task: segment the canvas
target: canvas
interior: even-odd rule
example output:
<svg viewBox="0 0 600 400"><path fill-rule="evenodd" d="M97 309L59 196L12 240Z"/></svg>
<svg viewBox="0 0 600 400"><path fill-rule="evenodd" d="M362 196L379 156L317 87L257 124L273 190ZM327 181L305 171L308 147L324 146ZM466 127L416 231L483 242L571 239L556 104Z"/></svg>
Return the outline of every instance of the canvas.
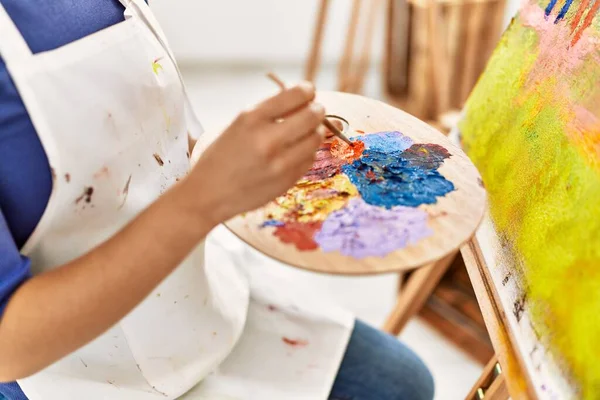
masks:
<svg viewBox="0 0 600 400"><path fill-rule="evenodd" d="M486 259L505 308L514 310L510 320L512 334L516 337L538 394L544 398L600 398L600 371L598 341L600 334L600 19L598 12L600 0L525 1L502 38L466 105L459 129L463 147L482 175L489 197L489 206L496 244L486 251Z"/></svg>

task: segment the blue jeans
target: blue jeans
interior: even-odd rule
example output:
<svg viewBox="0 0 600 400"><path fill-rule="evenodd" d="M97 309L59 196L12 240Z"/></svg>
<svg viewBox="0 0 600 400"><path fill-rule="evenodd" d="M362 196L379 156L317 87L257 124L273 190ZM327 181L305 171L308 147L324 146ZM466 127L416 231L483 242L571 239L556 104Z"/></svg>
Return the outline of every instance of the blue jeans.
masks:
<svg viewBox="0 0 600 400"><path fill-rule="evenodd" d="M360 321L356 321L355 327L350 339L349 344L330 394L329 400L432 400L434 395L434 381L428 369L417 355L395 338L371 327Z"/></svg>

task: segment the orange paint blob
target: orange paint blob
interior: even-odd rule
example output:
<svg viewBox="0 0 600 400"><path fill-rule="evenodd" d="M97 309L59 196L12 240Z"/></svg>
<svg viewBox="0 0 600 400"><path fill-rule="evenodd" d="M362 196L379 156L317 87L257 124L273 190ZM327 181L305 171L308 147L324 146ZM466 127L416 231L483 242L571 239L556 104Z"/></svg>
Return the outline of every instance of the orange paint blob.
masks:
<svg viewBox="0 0 600 400"><path fill-rule="evenodd" d="M351 162L359 158L362 154L364 152L365 146L363 142L359 140L355 141L352 145L349 145L343 141L337 138L335 138L331 144L330 150L332 155L337 158L345 160Z"/></svg>

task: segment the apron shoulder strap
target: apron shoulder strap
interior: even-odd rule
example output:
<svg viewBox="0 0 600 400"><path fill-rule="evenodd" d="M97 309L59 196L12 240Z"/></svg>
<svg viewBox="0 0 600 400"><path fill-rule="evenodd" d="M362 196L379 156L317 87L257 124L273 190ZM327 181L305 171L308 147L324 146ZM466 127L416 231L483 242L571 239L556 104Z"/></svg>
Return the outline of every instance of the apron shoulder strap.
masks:
<svg viewBox="0 0 600 400"><path fill-rule="evenodd" d="M0 3L0 54L7 65L32 57L32 52L18 29L4 8Z"/></svg>

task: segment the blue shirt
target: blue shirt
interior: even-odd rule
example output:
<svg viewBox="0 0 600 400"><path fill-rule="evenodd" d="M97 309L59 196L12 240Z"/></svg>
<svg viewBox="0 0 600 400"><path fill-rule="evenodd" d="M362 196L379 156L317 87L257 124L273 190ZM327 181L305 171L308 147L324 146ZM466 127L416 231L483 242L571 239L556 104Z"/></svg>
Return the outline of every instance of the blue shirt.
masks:
<svg viewBox="0 0 600 400"><path fill-rule="evenodd" d="M0 317L11 295L30 275L30 261L18 251L25 243L39 221L48 201L52 187L52 181L48 160L26 109L0 55ZM9 15L19 30L33 53L51 50L123 21L123 8L118 0L0 0ZM12 400L27 399L16 383L0 384L0 396Z"/></svg>

